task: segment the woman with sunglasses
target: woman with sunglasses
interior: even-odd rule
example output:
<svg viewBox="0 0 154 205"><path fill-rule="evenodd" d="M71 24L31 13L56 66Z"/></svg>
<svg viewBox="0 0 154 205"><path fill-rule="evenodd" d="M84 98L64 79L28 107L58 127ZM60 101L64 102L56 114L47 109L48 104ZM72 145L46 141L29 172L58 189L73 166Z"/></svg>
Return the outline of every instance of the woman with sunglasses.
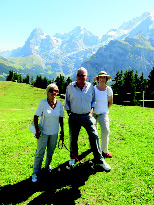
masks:
<svg viewBox="0 0 154 205"><path fill-rule="evenodd" d="M45 169L51 172L51 167L50 165L54 151L56 147L58 137L59 127L59 123L61 128L60 137L61 140L64 141L64 133L63 122L64 112L62 102L56 99L57 94L59 90L58 89L57 85L53 84L49 84L46 89L47 94L47 98L40 101L38 107L34 116L34 123L36 131L36 133L35 137L37 138L37 149L35 155L34 165L32 178L32 182L37 182L37 176L40 170L41 170L42 162L44 157L45 149L47 148L46 160L45 165ZM39 124L41 124L42 124L42 130L41 135L39 129ZM40 116L40 120L38 125L38 119Z"/></svg>

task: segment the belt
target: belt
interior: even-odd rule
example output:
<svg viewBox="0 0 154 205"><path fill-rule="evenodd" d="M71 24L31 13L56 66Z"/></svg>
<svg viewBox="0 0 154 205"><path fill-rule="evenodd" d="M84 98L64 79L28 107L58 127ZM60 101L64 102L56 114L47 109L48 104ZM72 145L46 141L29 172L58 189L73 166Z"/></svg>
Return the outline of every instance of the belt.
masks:
<svg viewBox="0 0 154 205"><path fill-rule="evenodd" d="M81 114L79 114L71 112L71 114L76 115L81 115L79 116L84 115L89 115L89 113Z"/></svg>

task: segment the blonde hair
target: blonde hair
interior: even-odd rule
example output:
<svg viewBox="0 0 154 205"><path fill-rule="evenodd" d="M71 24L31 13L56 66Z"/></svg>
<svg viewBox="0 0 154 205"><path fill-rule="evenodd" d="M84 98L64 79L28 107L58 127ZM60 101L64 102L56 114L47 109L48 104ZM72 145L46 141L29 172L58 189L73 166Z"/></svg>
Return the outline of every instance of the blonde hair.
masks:
<svg viewBox="0 0 154 205"><path fill-rule="evenodd" d="M52 90L54 88L58 90L59 92L58 86L57 85L52 83L53 84L49 84L46 89L47 94L51 88Z"/></svg>

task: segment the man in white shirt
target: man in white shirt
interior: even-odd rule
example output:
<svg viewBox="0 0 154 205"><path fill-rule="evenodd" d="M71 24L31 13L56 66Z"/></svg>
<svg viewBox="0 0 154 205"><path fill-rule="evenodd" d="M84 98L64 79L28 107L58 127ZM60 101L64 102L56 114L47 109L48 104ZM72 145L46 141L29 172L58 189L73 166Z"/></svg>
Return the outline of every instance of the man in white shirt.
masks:
<svg viewBox="0 0 154 205"><path fill-rule="evenodd" d="M94 163L102 167L107 171L111 171L111 168L105 161L102 155L101 154L100 144L96 127L96 121L95 119L92 115L95 104L94 100L95 98L95 94L93 85L89 82L86 82L87 76L87 71L85 68L81 67L82 68L78 69L76 79L78 81L72 83L68 85L66 92L65 104L65 108L69 116L69 122L70 144L70 155L71 159L69 163L70 167L71 166L75 164L75 160L74 156L78 157L78 137L81 126L83 126L86 130L89 136L90 145L94 156Z"/></svg>

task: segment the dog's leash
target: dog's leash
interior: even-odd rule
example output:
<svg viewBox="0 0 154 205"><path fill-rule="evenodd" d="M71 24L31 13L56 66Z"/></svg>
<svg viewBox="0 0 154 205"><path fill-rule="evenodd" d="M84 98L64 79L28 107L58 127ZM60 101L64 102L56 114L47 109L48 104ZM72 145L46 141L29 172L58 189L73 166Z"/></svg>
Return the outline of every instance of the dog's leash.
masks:
<svg viewBox="0 0 154 205"><path fill-rule="evenodd" d="M60 149L64 148L62 147L64 146L66 150L70 153L70 151L66 146L64 142L60 139L58 143L58 148ZM80 163L82 163L75 155L71 154L73 158L74 158ZM60 145L60 141L62 141L61 147Z"/></svg>

